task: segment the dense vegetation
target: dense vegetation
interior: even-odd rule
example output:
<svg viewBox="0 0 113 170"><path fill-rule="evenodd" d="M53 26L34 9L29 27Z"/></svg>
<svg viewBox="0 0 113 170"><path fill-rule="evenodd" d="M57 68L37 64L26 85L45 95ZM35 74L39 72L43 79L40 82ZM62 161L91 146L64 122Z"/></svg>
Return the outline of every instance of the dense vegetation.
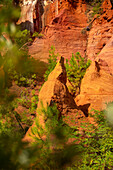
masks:
<svg viewBox="0 0 113 170"><path fill-rule="evenodd" d="M26 114L34 115L37 108L38 98L34 89L42 76L40 73L42 69L39 67L40 72L36 70L37 65L33 64L35 63L42 66L44 63L37 62L29 57L26 46L32 41L34 36L43 36L36 33L32 37L28 30L21 31L17 29L15 22L19 16L19 12L10 3L10 9L9 7L8 0L4 0L5 4L0 9L0 17L1 15L0 24L0 169L4 170L39 169L69 169L74 170L78 169L83 170L95 170L99 169L108 170L113 169L113 120L112 115L113 107L113 103L109 103L106 111L100 111L94 110L89 114L95 119L94 124L85 123L81 122L82 134L79 131L79 127L70 127L64 120L64 116L59 117L59 112L55 104L46 108L42 107L41 113L44 113L45 127L44 129L37 118L35 121L36 125L32 130L31 129L33 137L36 141L30 147L26 142L22 142L22 138L33 121L31 116ZM65 64L68 78L72 85L71 88L71 93L76 93L80 86L81 81L86 71L90 64L90 61L85 61L85 59L80 56L80 53L75 53L69 61L67 60ZM50 72L54 69L57 62L58 54L55 54L55 48L51 47L48 63L48 68L44 75L45 81L46 81ZM22 90L19 98L9 90L14 80L20 89L24 87L24 90ZM20 114L15 110L20 104L29 110L28 112L24 111ZM30 97L30 93L27 92L29 88L31 91L32 97ZM71 137L73 142L69 143ZM46 135L46 139L42 138ZM4 3L1 0L0 3Z"/></svg>
<svg viewBox="0 0 113 170"><path fill-rule="evenodd" d="M106 170L104 169L111 170L113 167L113 129L112 127L113 123L108 121L111 117L111 112L113 108L113 103L109 103L106 110L102 111L93 110L93 112L89 114L94 118L96 124L92 124L82 123L82 126L85 131L84 138L82 138L81 143L82 146L86 146L85 148L84 155L82 161L79 162L78 165L74 166L73 169L76 169L78 166L78 169L86 169L91 170L91 169L95 170L97 169L101 169Z"/></svg>
<svg viewBox="0 0 113 170"><path fill-rule="evenodd" d="M63 120L63 116L59 121L58 118L59 112L55 105L51 107L49 106L45 109L42 105L42 111L45 116L45 126L44 130L36 118L36 126L32 130L32 134L36 141L34 144L29 147L24 147L27 145L21 141L21 137L16 131L16 137L14 133L13 125L9 124L10 120L5 119L6 123L3 123L3 118L1 122L0 143L1 143L0 148L1 155L0 164L1 169L20 169L20 168L24 169L28 168L35 169L67 169L70 167L72 170L77 169L84 169L82 170L91 169L112 169L113 165L113 134L112 125L106 120L106 116L109 117L109 113L105 114L105 111L101 111L101 112L94 110L92 115L95 120L95 124L81 123L82 128L84 133L80 134L77 126L75 127L69 127ZM110 103L108 107L108 112L113 107ZM71 143L67 143L70 138L75 140ZM46 140L42 137L46 134ZM7 143L7 139L8 141L8 146ZM38 133L38 138L37 136ZM80 144L75 144L78 143Z"/></svg>

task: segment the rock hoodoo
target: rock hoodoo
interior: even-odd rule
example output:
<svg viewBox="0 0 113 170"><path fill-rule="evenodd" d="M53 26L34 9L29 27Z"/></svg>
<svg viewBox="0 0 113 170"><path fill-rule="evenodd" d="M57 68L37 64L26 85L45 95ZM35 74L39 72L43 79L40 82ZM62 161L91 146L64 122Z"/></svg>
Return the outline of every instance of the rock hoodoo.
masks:
<svg viewBox="0 0 113 170"><path fill-rule="evenodd" d="M48 102L49 106L52 103L57 103L57 106L60 111L62 114L66 112L67 108L71 107L71 108L76 106L72 96L70 94L66 85L67 78L66 74L66 70L64 64L64 59L65 58L61 57L57 64L55 68L50 74L47 81L46 81L42 87L42 88L39 94L39 98L38 109L41 105L40 101L41 102L42 101L44 106L46 106Z"/></svg>

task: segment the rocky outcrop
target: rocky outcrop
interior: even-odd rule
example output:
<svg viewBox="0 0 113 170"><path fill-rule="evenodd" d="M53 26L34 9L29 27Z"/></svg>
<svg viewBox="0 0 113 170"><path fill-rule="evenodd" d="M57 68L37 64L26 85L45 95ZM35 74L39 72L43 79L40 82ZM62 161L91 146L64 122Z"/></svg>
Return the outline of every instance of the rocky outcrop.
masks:
<svg viewBox="0 0 113 170"><path fill-rule="evenodd" d="M77 96L75 100L77 105L79 106L83 106L87 104L89 104L88 109L89 110L93 109L91 108L102 110L103 108L104 110L106 106L105 102L106 103L113 101L113 37L112 37L95 60L96 61L93 61L91 65L86 72L81 84L81 88L80 95Z"/></svg>
<svg viewBox="0 0 113 170"><path fill-rule="evenodd" d="M44 113L41 111L42 105L41 103L43 103L43 105L46 109L47 105L47 102L51 107L55 102L60 113L59 116L60 119L60 116L65 115L65 118L68 114L68 116L72 114L71 118L72 118L74 114L74 125L77 124L78 120L83 119L85 116L82 111L77 109L76 105L73 98L70 94L66 85L67 78L66 75L66 71L64 65L64 58L61 57L61 58L57 64L55 68L50 74L47 81L43 85L39 94L39 99L37 112L37 116L36 116L39 121L39 123L43 129L45 124L44 121ZM31 128L36 126L35 123L30 127L30 128L26 134L24 138L25 141L31 141L33 140L31 136ZM67 122L69 121L67 117ZM37 133L37 137L39 137L38 135ZM45 138L45 136L42 137Z"/></svg>

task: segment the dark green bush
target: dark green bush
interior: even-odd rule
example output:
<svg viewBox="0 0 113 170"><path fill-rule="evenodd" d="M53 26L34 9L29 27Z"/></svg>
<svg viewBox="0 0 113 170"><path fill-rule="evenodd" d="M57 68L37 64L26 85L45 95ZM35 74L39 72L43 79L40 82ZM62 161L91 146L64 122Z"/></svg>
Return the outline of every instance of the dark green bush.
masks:
<svg viewBox="0 0 113 170"><path fill-rule="evenodd" d="M26 29L22 31L18 30L20 31L17 31L17 32L14 39L15 39L15 41L19 48L21 48L24 44L24 47L26 43L26 46L28 42L32 41L31 34L30 36L30 31L29 31Z"/></svg>

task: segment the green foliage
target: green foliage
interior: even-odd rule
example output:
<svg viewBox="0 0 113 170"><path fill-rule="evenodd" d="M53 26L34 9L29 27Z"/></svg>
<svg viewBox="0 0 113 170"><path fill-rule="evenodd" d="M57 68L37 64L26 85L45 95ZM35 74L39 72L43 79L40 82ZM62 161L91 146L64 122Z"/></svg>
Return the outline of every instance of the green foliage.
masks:
<svg viewBox="0 0 113 170"><path fill-rule="evenodd" d="M111 169L113 168L113 127L108 125L110 124L106 118L106 116L105 111L101 111L93 110L93 111L92 115L90 112L90 116L91 116L94 118L95 124L90 124L88 125L87 123L81 126L84 128L85 134L83 139L81 139L81 144L86 147L84 154L83 160L80 161L77 166L73 167L73 169L77 169L76 168L85 170L86 169L90 170L95 169ZM112 106L113 108L113 105Z"/></svg>
<svg viewBox="0 0 113 170"><path fill-rule="evenodd" d="M55 48L52 46L51 45L51 50L49 52L48 65L48 67L44 75L44 80L47 81L47 79L50 73L52 72L55 67L57 63L57 57L59 56L58 52L56 55L55 52Z"/></svg>
<svg viewBox="0 0 113 170"><path fill-rule="evenodd" d="M21 142L21 136L15 135L15 131L9 127L10 125L10 119L7 124L3 125L5 123L0 123L1 124L3 128L0 132L0 157L0 161L4 161L0 163L0 169L4 169L2 170L9 169L41 169L60 169L65 168L72 164L74 158L77 161L82 152L81 153L82 147L81 149L80 145L67 143L73 131L65 122L64 124L62 117L59 118L59 112L57 109L56 105L51 106L53 107L48 106L46 109L42 106L42 108L40 114L44 114L45 126L44 130L42 126L43 125L38 122L38 119L36 119L36 126L32 128L32 134L36 141L33 145L28 146ZM43 138L44 135L46 135L46 139ZM38 135L40 137L37 137L37 133ZM32 93L34 94L34 90ZM7 141L8 139L8 143L7 145ZM16 133L17 135L17 130Z"/></svg>
<svg viewBox="0 0 113 170"><path fill-rule="evenodd" d="M8 81L11 80L10 81L14 80L15 81L17 85L22 86L30 86L31 84L35 85L35 81L37 78L35 72L35 68L33 66L34 59L30 59L26 51L20 50L22 51L17 51L16 56L12 56L13 51L8 51L8 54L5 55L4 62L4 68L5 76L6 80L8 77L9 80L6 81ZM16 47L15 51L15 53L17 49ZM5 83L8 84L7 82Z"/></svg>
<svg viewBox="0 0 113 170"><path fill-rule="evenodd" d="M35 75L37 74L33 74L32 77L30 74L26 76L25 74L25 76L16 72L16 71L12 72L11 73L10 78L15 81L15 82L18 86L22 86L27 87L32 85L36 85L36 82L33 80L36 80Z"/></svg>
<svg viewBox="0 0 113 170"><path fill-rule="evenodd" d="M21 134L20 136L17 132L15 133L12 131L8 131L6 132L0 133L0 169L4 170L9 169L15 170L16 169L20 169L20 163L18 159L20 153L20 149L24 149L25 145L22 143L21 138Z"/></svg>
<svg viewBox="0 0 113 170"><path fill-rule="evenodd" d="M43 80L43 76L45 71L47 67L47 64L38 60L33 59L28 56L26 51L23 51L23 53L21 55L20 61L18 61L18 65L13 65L15 64L11 63L11 66L7 68L8 72L8 77L9 75L10 80L14 80L17 85L20 86L25 86L23 87L32 86L30 85L36 86L36 82L38 81L42 81Z"/></svg>
<svg viewBox="0 0 113 170"><path fill-rule="evenodd" d="M35 160L32 168L37 169L62 169L67 167L71 164L72 164L74 158L77 161L81 153L81 146L73 143L69 144L68 141L70 137L71 139L71 135L73 131L63 120L61 116L59 117L60 114L55 104L52 106L47 106L47 108L44 108L42 104L42 108L39 113L40 116L43 116L44 120L44 128L43 126L37 118L35 122L36 126L35 126L31 129L32 135L32 137L36 140L35 145L37 145L38 157ZM38 149L40 149L40 153L38 150Z"/></svg>
<svg viewBox="0 0 113 170"><path fill-rule="evenodd" d="M15 97L17 97L13 94L12 94L6 89L3 97L2 95L0 98L0 114L2 121L1 119L1 124L0 131L1 133L5 131L7 132L12 130L13 131L17 131L23 134L24 132L24 130L21 124L21 120L19 115L15 110L16 107L18 107L18 105Z"/></svg>
<svg viewBox="0 0 113 170"><path fill-rule="evenodd" d="M37 118L35 122L36 126L32 127L32 136L36 141L31 147L26 147L21 143L20 138L14 137L14 129L11 129L9 123L10 119L5 122L7 119L0 121L0 145L1 157L0 161L2 160L0 167L2 169L8 169L10 166L10 169L14 168L19 169L19 168L26 169L30 168L33 169L71 169L73 170L78 169L82 170L90 169L88 170L97 169L112 169L113 165L113 129L106 118L106 111L100 111L94 110L90 115L95 119L95 124L82 123L81 126L84 132L84 137L80 135L78 131L70 127L63 121L63 117L58 115L61 115L57 109L56 105L49 106L45 109L42 104L42 109L38 112L40 116L43 115L45 124L44 128ZM74 143L67 143L71 138L75 139ZM6 145L6 138L8 141L8 145ZM79 142L79 144L74 144ZM34 94L34 90L32 93Z"/></svg>
<svg viewBox="0 0 113 170"><path fill-rule="evenodd" d="M103 0L88 0L86 1L87 5L87 9L85 13L87 15L88 19L88 23L92 24L94 20L93 20L95 15L96 19L97 17L98 19L103 12L103 10L102 6ZM85 31L84 29L83 31ZM90 28L91 30L91 27Z"/></svg>
<svg viewBox="0 0 113 170"><path fill-rule="evenodd" d="M28 93L28 89L26 89L21 92L21 96L19 98L15 98L15 95L11 102L8 101L10 100L6 100L4 99L4 104L0 105L0 112L2 116L2 120L3 120L10 125L10 128L14 127L14 130L22 132L24 134L25 134L27 129L32 125L33 121L34 116L35 118L36 112L38 101L38 97L39 96L35 95L35 90L32 90L32 94L31 95L29 91ZM21 112L21 114L17 111L14 109L18 107L19 106L20 106ZM6 102L6 101L7 101L7 105ZM8 96L8 93L7 94Z"/></svg>
<svg viewBox="0 0 113 170"><path fill-rule="evenodd" d="M19 120L19 116L14 110L16 106L17 108L17 102L13 99L15 99L15 96L9 93L8 88L7 90L6 88L4 97L1 97L0 100L0 169L4 170L9 169L18 169L20 168L20 164L19 157L22 149L23 150L25 146L26 145L22 142L21 138L22 139L24 133L24 129L22 128L20 118Z"/></svg>
<svg viewBox="0 0 113 170"><path fill-rule="evenodd" d="M82 79L85 74L87 68L90 66L91 62L92 61L88 60L87 63L83 57L82 58L79 52L78 52L74 55L73 53L71 58L70 61L66 60L66 64L65 65L67 73L67 76L70 81L71 81L72 85L72 92L76 92L78 90L79 92L80 84Z"/></svg>

